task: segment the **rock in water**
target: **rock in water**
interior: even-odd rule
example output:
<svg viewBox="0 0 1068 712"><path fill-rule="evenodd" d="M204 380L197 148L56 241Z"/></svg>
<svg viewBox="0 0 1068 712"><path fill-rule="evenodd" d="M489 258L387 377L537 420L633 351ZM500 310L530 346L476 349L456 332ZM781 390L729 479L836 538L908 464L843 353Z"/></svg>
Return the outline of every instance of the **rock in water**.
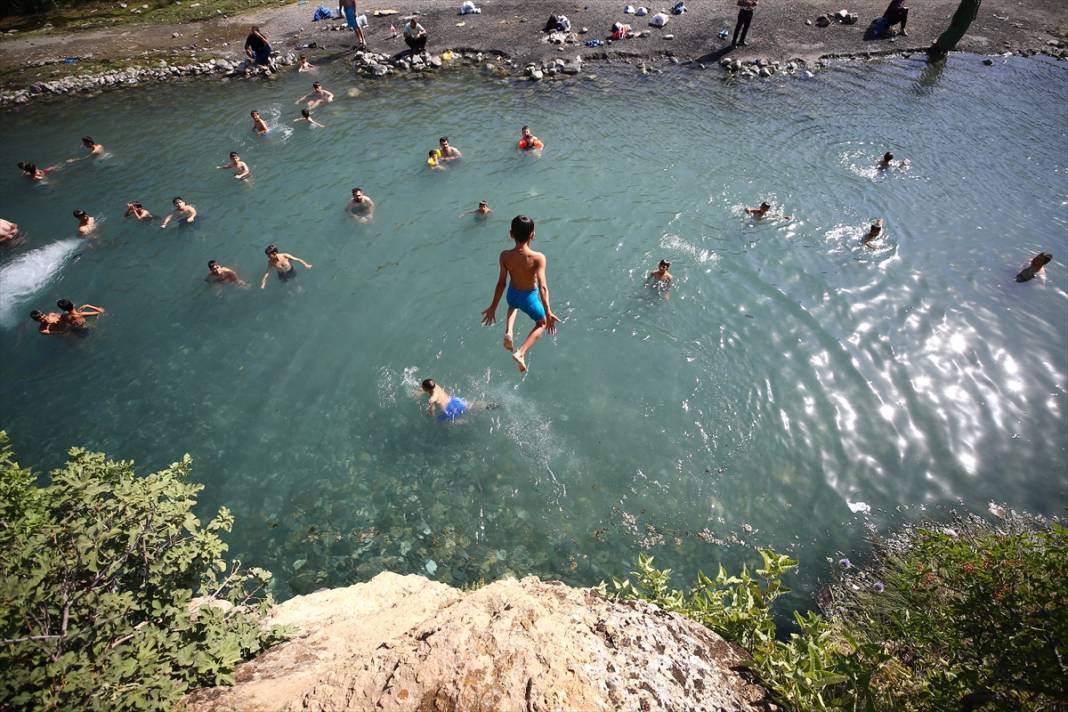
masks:
<svg viewBox="0 0 1068 712"><path fill-rule="evenodd" d="M697 623L643 602L610 602L589 590L531 578L500 581L468 593L414 575L402 576L386 572L366 583L293 598L275 607L268 622L295 626L295 636L257 659L239 665L234 675L237 685L194 691L185 700L189 712L236 710L373 710L384 712L407 710L685 710L695 712L763 710L766 692L733 670L745 662L739 650Z"/></svg>

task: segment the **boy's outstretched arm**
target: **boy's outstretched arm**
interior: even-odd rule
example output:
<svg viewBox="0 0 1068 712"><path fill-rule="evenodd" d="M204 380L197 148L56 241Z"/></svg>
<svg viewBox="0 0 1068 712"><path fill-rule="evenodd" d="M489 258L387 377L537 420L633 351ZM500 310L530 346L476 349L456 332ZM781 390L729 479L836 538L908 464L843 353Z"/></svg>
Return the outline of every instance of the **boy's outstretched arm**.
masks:
<svg viewBox="0 0 1068 712"><path fill-rule="evenodd" d="M550 306L549 295L546 272L547 264L547 258L543 256L540 262L536 276L538 284L539 294L546 313L546 328L550 334L555 334L556 330L556 324L559 320L552 311Z"/></svg>
<svg viewBox="0 0 1068 712"><path fill-rule="evenodd" d="M504 264L503 253L499 258L499 277L495 289L493 298L491 304L483 313L482 324L488 326L495 324L496 320L495 315L496 310L505 289L507 277L507 271Z"/></svg>

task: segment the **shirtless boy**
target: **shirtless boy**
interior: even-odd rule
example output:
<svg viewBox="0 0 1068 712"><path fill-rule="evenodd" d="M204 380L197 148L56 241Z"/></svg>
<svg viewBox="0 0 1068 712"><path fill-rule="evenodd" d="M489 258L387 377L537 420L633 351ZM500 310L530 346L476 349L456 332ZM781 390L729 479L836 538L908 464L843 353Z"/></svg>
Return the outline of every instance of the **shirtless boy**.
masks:
<svg viewBox="0 0 1068 712"><path fill-rule="evenodd" d="M352 190L352 198L348 204L347 209L354 218L363 223L368 223L373 220L375 205L374 201L368 196L363 193L361 188L357 187Z"/></svg>
<svg viewBox="0 0 1068 712"><path fill-rule="evenodd" d="M174 210L166 216L160 225L161 229L166 228L173 219L180 216L185 216L181 219L187 224L193 223L197 215L197 212L194 206L185 202L181 197L174 197L173 202Z"/></svg>
<svg viewBox="0 0 1068 712"><path fill-rule="evenodd" d="M77 230L78 236L85 236L89 234L95 229L96 225L95 218L87 214L82 210L74 210L72 215L77 219L79 224Z"/></svg>
<svg viewBox="0 0 1068 712"><path fill-rule="evenodd" d="M290 261L296 262L311 270L312 265L297 257L291 254L285 253L281 253L276 246L272 244L265 249L268 261L267 268L261 280L260 288L264 289L272 268L277 270L280 280L284 282L296 277L296 271Z"/></svg>
<svg viewBox="0 0 1068 712"><path fill-rule="evenodd" d="M439 160L446 162L462 158L462 153L457 149L450 145L448 137L444 136L439 138L439 148L436 153Z"/></svg>
<svg viewBox="0 0 1068 712"><path fill-rule="evenodd" d="M885 223L881 218L874 221L871 225L868 232L862 239L863 244L868 244L872 241L878 238L881 234Z"/></svg>
<svg viewBox="0 0 1068 712"><path fill-rule="evenodd" d="M93 157L102 155L104 152L104 147L100 144L96 142L89 136L85 136L81 140L84 146L90 152L86 155L78 158L72 158L67 160L67 163L71 163Z"/></svg>
<svg viewBox="0 0 1068 712"><path fill-rule="evenodd" d="M327 90L323 89L319 82L314 82L312 86L312 91L298 99L295 103L296 105L308 100L307 108L310 112L325 103L333 102L334 94Z"/></svg>
<svg viewBox="0 0 1068 712"><path fill-rule="evenodd" d="M517 144L518 151L530 151L540 155L541 151L544 146L543 142L535 136L532 133L528 126L521 127L521 137Z"/></svg>
<svg viewBox="0 0 1068 712"><path fill-rule="evenodd" d="M755 208L745 208L746 214L757 219L762 219L768 215L772 206L767 201L763 201L759 207ZM781 219L786 220L790 220L791 216L782 214Z"/></svg>
<svg viewBox="0 0 1068 712"><path fill-rule="evenodd" d="M877 170L886 170L892 168L892 163L894 159L894 155L890 152L886 152L876 166ZM908 165L908 159L902 159L898 164L900 168L906 168Z"/></svg>
<svg viewBox="0 0 1068 712"><path fill-rule="evenodd" d="M429 169L433 171L442 171L447 169L443 163L444 159L440 158L438 150L434 149L429 151L427 161L426 159L426 164Z"/></svg>
<svg viewBox="0 0 1068 712"><path fill-rule="evenodd" d="M55 312L43 313L37 309L30 312L30 318L39 323L39 333L47 335L55 335L65 333L65 329L61 319L61 315Z"/></svg>
<svg viewBox="0 0 1068 712"><path fill-rule="evenodd" d="M64 299L57 300L57 307L63 311L60 317L61 324L66 328L76 332L87 330L87 325L85 317L95 317L107 313L105 309L89 304L85 304L77 308L70 300Z"/></svg>
<svg viewBox="0 0 1068 712"><path fill-rule="evenodd" d="M210 260L208 264L209 269L209 273L205 280L211 283L224 283L235 284L239 286L245 286L245 283L233 269L221 265L215 260Z"/></svg>
<svg viewBox="0 0 1068 712"><path fill-rule="evenodd" d="M269 128L265 122L261 117L258 111L253 110L250 113L253 123L253 129L258 135L263 135L269 132Z"/></svg>
<svg viewBox="0 0 1068 712"><path fill-rule="evenodd" d="M301 110L301 117L293 120L295 122L304 122L316 127L325 128L324 125L312 118L308 109L306 108Z"/></svg>
<svg viewBox="0 0 1068 712"><path fill-rule="evenodd" d="M428 411L431 416L435 415L435 410L441 410L437 415L437 419L442 422L455 420L461 416L468 410L469 406L465 401L457 397L453 397L442 387L433 380L428 378L422 381L421 387L428 397Z"/></svg>
<svg viewBox="0 0 1068 712"><path fill-rule="evenodd" d="M521 373L527 370L525 358L528 351L546 330L551 334L555 333L558 319L550 307L546 275L547 259L543 254L529 249L535 235L535 226L533 220L526 216L521 215L514 218L511 224L510 235L515 242L515 248L501 252L499 259L499 276L491 304L483 313L482 324L488 326L496 323L495 313L507 283L508 289L507 298L508 308L503 346L511 352L513 348L513 328L517 310L523 311L535 322L535 326L520 347L511 355Z"/></svg>
<svg viewBox="0 0 1068 712"><path fill-rule="evenodd" d="M459 217L464 217L470 215L474 215L476 220L485 220L493 212L487 201L484 200L479 203L477 208L472 210L461 213Z"/></svg>
<svg viewBox="0 0 1068 712"><path fill-rule="evenodd" d="M670 262L662 259L659 262L657 270L650 272L647 278L647 283L658 286L666 287L670 285L673 279L669 271L670 266Z"/></svg>
<svg viewBox="0 0 1068 712"><path fill-rule="evenodd" d="M302 54L298 59L298 66L297 71L301 72L310 71L316 68L310 63L306 56Z"/></svg>
<svg viewBox="0 0 1068 712"><path fill-rule="evenodd" d="M229 156L230 160L227 164L216 167L219 169L231 169L235 172L233 178L242 180L250 177L251 172L247 164L242 160L237 152L230 152Z"/></svg>
<svg viewBox="0 0 1068 712"><path fill-rule="evenodd" d="M18 162L18 166L21 171L23 176L35 182L41 182L48 174L56 169L55 167L43 168L39 168L36 164L23 162Z"/></svg>
<svg viewBox="0 0 1068 712"><path fill-rule="evenodd" d="M124 214L124 218L132 216L141 221L150 220L154 216L139 202L129 202L126 206L126 210Z"/></svg>

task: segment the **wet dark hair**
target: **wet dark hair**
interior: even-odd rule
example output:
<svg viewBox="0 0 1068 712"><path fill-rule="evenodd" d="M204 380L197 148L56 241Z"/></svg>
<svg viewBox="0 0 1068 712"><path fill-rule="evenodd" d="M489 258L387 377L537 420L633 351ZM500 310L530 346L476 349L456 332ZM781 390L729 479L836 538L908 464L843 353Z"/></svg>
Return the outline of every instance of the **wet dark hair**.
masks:
<svg viewBox="0 0 1068 712"><path fill-rule="evenodd" d="M321 86L320 82L316 81L315 83L314 81L312 87L315 88L321 88Z"/></svg>
<svg viewBox="0 0 1068 712"><path fill-rule="evenodd" d="M1041 266L1044 266L1053 260L1052 253L1042 252L1037 255L1032 261L1032 265L1037 261L1041 261Z"/></svg>
<svg viewBox="0 0 1068 712"><path fill-rule="evenodd" d="M436 156L436 150L430 150L428 153L428 155L432 157Z"/></svg>
<svg viewBox="0 0 1068 712"><path fill-rule="evenodd" d="M511 237L518 243L528 243L533 236L535 229L534 221L526 215L520 215L515 217L511 223L510 230Z"/></svg>
<svg viewBox="0 0 1068 712"><path fill-rule="evenodd" d="M527 125L523 125L525 126L522 126L521 131L525 131L530 129L529 128Z"/></svg>
<svg viewBox="0 0 1068 712"><path fill-rule="evenodd" d="M32 163L19 162L18 165L20 169L26 172L35 173L37 169L36 164Z"/></svg>
<svg viewBox="0 0 1068 712"><path fill-rule="evenodd" d="M85 136L81 139L83 143L88 147L92 147L96 145L96 142L89 136Z"/></svg>
<svg viewBox="0 0 1068 712"><path fill-rule="evenodd" d="M670 261L669 261L665 259L661 259L658 266L661 266L669 268L671 264Z"/></svg>
<svg viewBox="0 0 1068 712"><path fill-rule="evenodd" d="M488 207L488 202L485 200L481 200L479 203L480 207L482 205L487 205Z"/></svg>
<svg viewBox="0 0 1068 712"><path fill-rule="evenodd" d="M889 151L884 154L883 159L884 162L888 162L892 160L893 160L893 154Z"/></svg>
<svg viewBox="0 0 1068 712"><path fill-rule="evenodd" d="M423 390L427 392L431 392L435 388L437 384L433 379L428 378L423 380L421 386Z"/></svg>
<svg viewBox="0 0 1068 712"><path fill-rule="evenodd" d="M210 270L213 266L219 266L217 261L213 259L208 262L208 266Z"/></svg>
<svg viewBox="0 0 1068 712"><path fill-rule="evenodd" d="M278 248L273 244L269 244L265 250L265 254L270 255L278 252Z"/></svg>
<svg viewBox="0 0 1068 712"><path fill-rule="evenodd" d="M763 201L760 206L761 209L770 209L771 205L767 201Z"/></svg>
<svg viewBox="0 0 1068 712"><path fill-rule="evenodd" d="M251 111L250 112L250 116L252 116L260 112L256 111L258 110L253 110Z"/></svg>
<svg viewBox="0 0 1068 712"><path fill-rule="evenodd" d="M306 60L306 55L302 54L300 54L299 57L300 60Z"/></svg>
<svg viewBox="0 0 1068 712"><path fill-rule="evenodd" d="M81 218L86 216L86 213L82 210L78 209L73 211L73 215L77 218Z"/></svg>
<svg viewBox="0 0 1068 712"><path fill-rule="evenodd" d="M61 299L56 302L58 308L65 311L73 311L75 308L73 303L68 299Z"/></svg>
<svg viewBox="0 0 1068 712"><path fill-rule="evenodd" d="M238 157L239 157L239 155L236 151L232 151L228 154L231 159Z"/></svg>
<svg viewBox="0 0 1068 712"><path fill-rule="evenodd" d="M354 194L357 192L362 192L362 188L358 187L356 187L352 189L352 193Z"/></svg>
<svg viewBox="0 0 1068 712"><path fill-rule="evenodd" d="M30 317L32 320L39 321L43 318L44 314L40 311L35 309L30 312Z"/></svg>
<svg viewBox="0 0 1068 712"><path fill-rule="evenodd" d="M142 203L140 202L131 202L131 206L138 209L144 209Z"/></svg>
<svg viewBox="0 0 1068 712"><path fill-rule="evenodd" d="M258 25L252 25L251 28L250 32L259 32L259 28Z"/></svg>
<svg viewBox="0 0 1068 712"><path fill-rule="evenodd" d="M309 110L305 108L301 110L301 113L302 117L306 118L310 118L310 114Z"/></svg>
<svg viewBox="0 0 1068 712"><path fill-rule="evenodd" d="M179 196L175 196L172 200L172 204L178 205L176 204L180 201L185 203L184 199Z"/></svg>
<svg viewBox="0 0 1068 712"><path fill-rule="evenodd" d="M446 142L449 140L447 136L443 136L439 138L439 143Z"/></svg>

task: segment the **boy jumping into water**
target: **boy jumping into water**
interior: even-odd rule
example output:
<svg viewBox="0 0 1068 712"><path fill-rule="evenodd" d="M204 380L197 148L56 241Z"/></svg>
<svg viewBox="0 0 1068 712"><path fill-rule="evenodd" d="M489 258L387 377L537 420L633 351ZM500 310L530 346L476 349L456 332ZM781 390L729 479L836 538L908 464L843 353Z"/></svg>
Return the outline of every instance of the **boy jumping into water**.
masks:
<svg viewBox="0 0 1068 712"><path fill-rule="evenodd" d="M521 215L514 218L511 224L510 234L516 245L513 249L502 251L499 257L499 275L491 305L483 313L482 324L488 326L496 323L495 313L509 277L507 297L508 308L503 346L511 352L513 348L513 328L517 310L524 311L536 324L522 345L511 355L521 373L527 370L525 355L546 330L555 335L558 319L550 307L546 275L547 261L545 255L530 249L529 245L535 236L535 226L533 220L526 216Z"/></svg>

